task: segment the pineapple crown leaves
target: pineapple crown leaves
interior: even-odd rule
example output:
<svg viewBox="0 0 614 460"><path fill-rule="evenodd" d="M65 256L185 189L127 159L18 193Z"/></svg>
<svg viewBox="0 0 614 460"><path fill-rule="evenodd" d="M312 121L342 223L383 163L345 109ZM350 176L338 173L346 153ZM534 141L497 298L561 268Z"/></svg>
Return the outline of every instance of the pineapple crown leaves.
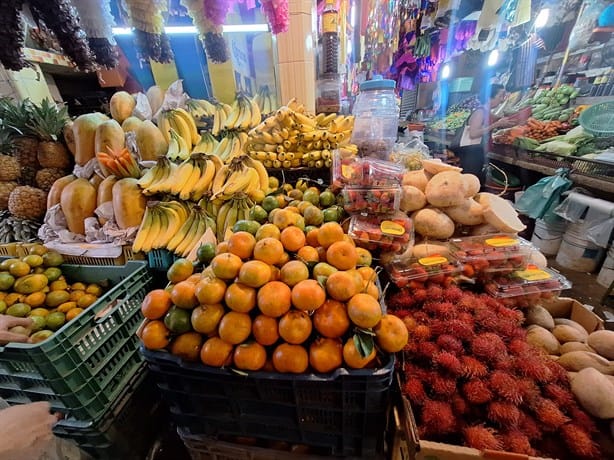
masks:
<svg viewBox="0 0 614 460"><path fill-rule="evenodd" d="M0 117L3 121L3 126L12 131L14 135L31 135L33 134L28 127L28 124L32 117L32 113L34 104L30 99L26 99L20 102L15 101L8 97L0 98Z"/></svg>
<svg viewBox="0 0 614 460"><path fill-rule="evenodd" d="M60 137L65 125L69 120L68 112L66 107L60 107L45 97L39 105L32 104L31 109L32 116L25 126L42 141L57 141Z"/></svg>

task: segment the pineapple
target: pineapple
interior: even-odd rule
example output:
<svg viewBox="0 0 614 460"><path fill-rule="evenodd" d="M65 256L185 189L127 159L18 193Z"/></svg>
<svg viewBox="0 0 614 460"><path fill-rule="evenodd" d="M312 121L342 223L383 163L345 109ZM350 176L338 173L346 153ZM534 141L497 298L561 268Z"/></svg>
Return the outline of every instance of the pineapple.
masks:
<svg viewBox="0 0 614 460"><path fill-rule="evenodd" d="M14 147L9 129L4 125L2 120L0 120L0 181L13 181L19 179L21 174L20 170L20 166L16 158L10 156Z"/></svg>
<svg viewBox="0 0 614 460"><path fill-rule="evenodd" d="M9 197L8 204L9 212L14 216L20 219L25 219L36 220L42 218L46 211L47 194L42 190L28 186L18 186L12 190Z"/></svg>
<svg viewBox="0 0 614 460"><path fill-rule="evenodd" d="M31 109L31 117L27 124L30 131L36 135L39 140L37 159L41 166L45 168L53 168L66 169L70 167L71 163L70 157L66 148L60 141L64 127L69 119L66 107L60 108L54 103L45 98L39 106L33 105Z"/></svg>
<svg viewBox="0 0 614 460"><path fill-rule="evenodd" d="M14 149L14 155L23 169L24 167L38 169L39 165L37 155L38 140L35 135L28 126L31 122L34 104L28 99L20 103L16 103L8 98L0 98L0 116L4 121L5 126L13 130L15 134L13 139ZM31 175L30 173L24 174L22 173L22 177ZM29 177L25 177L27 183ZM34 176L30 177L33 180Z"/></svg>
<svg viewBox="0 0 614 460"><path fill-rule="evenodd" d="M8 209L8 202L10 194L18 185L16 182L2 181L0 184L0 210L4 210Z"/></svg>
<svg viewBox="0 0 614 460"><path fill-rule="evenodd" d="M44 168L37 171L36 175L35 180L37 187L41 189L46 192L48 192L55 181L65 176L65 172L61 169L55 168Z"/></svg>

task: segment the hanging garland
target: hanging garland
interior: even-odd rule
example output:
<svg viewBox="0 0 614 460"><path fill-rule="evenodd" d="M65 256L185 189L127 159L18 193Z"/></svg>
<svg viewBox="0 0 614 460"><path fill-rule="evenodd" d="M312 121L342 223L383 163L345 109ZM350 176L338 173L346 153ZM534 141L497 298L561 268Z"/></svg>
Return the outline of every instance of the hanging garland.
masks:
<svg viewBox="0 0 614 460"><path fill-rule="evenodd" d="M86 71L94 70L95 66L95 62L94 57L89 47L85 33L81 27L78 14L76 10L68 0L31 0L30 6L34 14L38 16L54 34L58 40L65 54L76 64L79 69Z"/></svg>
<svg viewBox="0 0 614 460"><path fill-rule="evenodd" d="M266 17L271 28L272 33L276 35L288 31L289 23L289 11L288 0L262 0L261 5L263 13Z"/></svg>
<svg viewBox="0 0 614 460"><path fill-rule="evenodd" d="M124 0L130 21L134 30L135 43L140 52L142 59L151 59L157 62L165 63L170 62L173 58L173 54L168 37L164 32L164 18L162 13L167 11L168 5L167 1L163 0L153 0L149 2L144 2L141 0Z"/></svg>
<svg viewBox="0 0 614 460"><path fill-rule="evenodd" d="M22 52L25 41L25 34L23 21L20 13L24 2L23 0L5 0L2 8L0 8L0 61L5 68L14 71L18 71L30 65L24 58Z"/></svg>
<svg viewBox="0 0 614 460"><path fill-rule="evenodd" d="M112 32L113 18L110 8L110 0L72 0L75 7L78 11L83 28L87 34L87 38L90 48L94 54L96 62L102 66L108 68L112 68L117 66L119 56L114 38Z"/></svg>
<svg viewBox="0 0 614 460"><path fill-rule="evenodd" d="M229 58L229 54L226 42L222 33L222 26L231 7L230 0L214 1L216 0L181 0L181 4L187 9L189 15L198 31L206 52L208 59L215 63L221 63L226 62Z"/></svg>

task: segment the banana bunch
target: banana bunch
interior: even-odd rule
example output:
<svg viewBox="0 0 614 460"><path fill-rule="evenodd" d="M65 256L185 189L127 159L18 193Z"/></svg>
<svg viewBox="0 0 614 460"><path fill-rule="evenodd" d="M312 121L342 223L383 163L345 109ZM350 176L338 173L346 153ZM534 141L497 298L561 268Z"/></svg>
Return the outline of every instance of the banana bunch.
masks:
<svg viewBox="0 0 614 460"><path fill-rule="evenodd" d="M213 125L210 133L214 136L218 136L224 128L225 123L227 118L232 111L231 106L224 103L218 102L214 104Z"/></svg>
<svg viewBox="0 0 614 460"><path fill-rule="evenodd" d="M273 112L276 105L274 102L268 85L263 85L259 90L253 99L259 107L262 114L266 114L267 115Z"/></svg>
<svg viewBox="0 0 614 460"><path fill-rule="evenodd" d="M212 191L211 200L219 200L226 201L231 199L237 193L241 192L245 194L256 201L258 201L258 197L262 198L269 185L269 176L264 166L261 162L252 159L245 155L241 155L233 159L230 163L225 165L218 170L213 182L211 190Z"/></svg>
<svg viewBox="0 0 614 460"><path fill-rule="evenodd" d="M314 116L306 114L304 106L293 99L286 106L282 107L250 131L246 150L250 157L262 161L265 167L282 168L291 168L303 166L320 168L332 165L332 151L342 145L348 145L355 117L332 114L320 114Z"/></svg>
<svg viewBox="0 0 614 460"><path fill-rule="evenodd" d="M219 209L216 216L217 236L217 241L222 241L226 240L236 222L240 220L249 220L249 216L250 210L254 205L250 198L243 193L238 193L229 200L222 204Z"/></svg>
<svg viewBox="0 0 614 460"><path fill-rule="evenodd" d="M188 158L192 149L190 144L171 127L169 130L170 139L168 143L168 149L166 155L171 161L182 161Z"/></svg>
<svg viewBox="0 0 614 460"><path fill-rule="evenodd" d="M220 159L212 155L198 153L192 155L179 165L174 164L165 157L161 157L158 161L138 182L145 195L152 195L158 193L163 193L175 195L181 200L198 201L208 193L219 170L224 166Z"/></svg>
<svg viewBox="0 0 614 460"><path fill-rule="evenodd" d="M248 141L248 136L246 132L240 131L227 131L225 135L218 144L216 148L212 153L217 156L223 161L227 163L236 157L243 154Z"/></svg>
<svg viewBox="0 0 614 460"><path fill-rule="evenodd" d="M200 136L197 129L195 120L192 115L182 108L176 108L161 112L158 118L158 127L165 137L167 143L170 143L172 137L170 133L171 128L183 139L189 148L190 153L193 146L198 144L200 141Z"/></svg>
<svg viewBox="0 0 614 460"><path fill-rule="evenodd" d="M227 116L223 125L222 128L226 130L241 130L245 131L258 125L261 121L261 112L257 103L252 99L241 93L238 93L236 98L231 106L231 111Z"/></svg>
<svg viewBox="0 0 614 460"><path fill-rule="evenodd" d="M206 131L201 134L201 140L193 149L192 153L200 153L211 154L216 151L216 150L220 142L209 132Z"/></svg>
<svg viewBox="0 0 614 460"><path fill-rule="evenodd" d="M191 116L195 119L213 117L216 109L214 104L205 99L188 99L187 104L188 110Z"/></svg>
<svg viewBox="0 0 614 460"><path fill-rule="evenodd" d="M159 203L147 207L132 248L134 252L148 252L154 249L166 249L182 257L188 256L199 243L208 228L216 233L216 221L199 206L190 207L177 201L157 202Z"/></svg>

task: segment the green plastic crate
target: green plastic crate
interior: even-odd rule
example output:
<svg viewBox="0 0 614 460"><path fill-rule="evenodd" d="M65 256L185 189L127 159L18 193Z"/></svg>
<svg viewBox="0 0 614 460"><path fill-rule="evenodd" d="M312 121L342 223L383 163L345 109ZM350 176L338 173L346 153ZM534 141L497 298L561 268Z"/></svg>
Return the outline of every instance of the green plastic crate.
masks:
<svg viewBox="0 0 614 460"><path fill-rule="evenodd" d="M152 285L152 277L144 261L132 261L123 266L103 266L63 265L62 269L68 280L89 283L109 282L110 288L96 303L88 308L80 315L66 324L47 340L37 344L11 343L0 348L0 396L12 405L37 401L49 401L52 408L76 419L87 420L95 419L108 409L142 365L142 358L138 351L139 340L134 333L141 321L140 304Z"/></svg>

